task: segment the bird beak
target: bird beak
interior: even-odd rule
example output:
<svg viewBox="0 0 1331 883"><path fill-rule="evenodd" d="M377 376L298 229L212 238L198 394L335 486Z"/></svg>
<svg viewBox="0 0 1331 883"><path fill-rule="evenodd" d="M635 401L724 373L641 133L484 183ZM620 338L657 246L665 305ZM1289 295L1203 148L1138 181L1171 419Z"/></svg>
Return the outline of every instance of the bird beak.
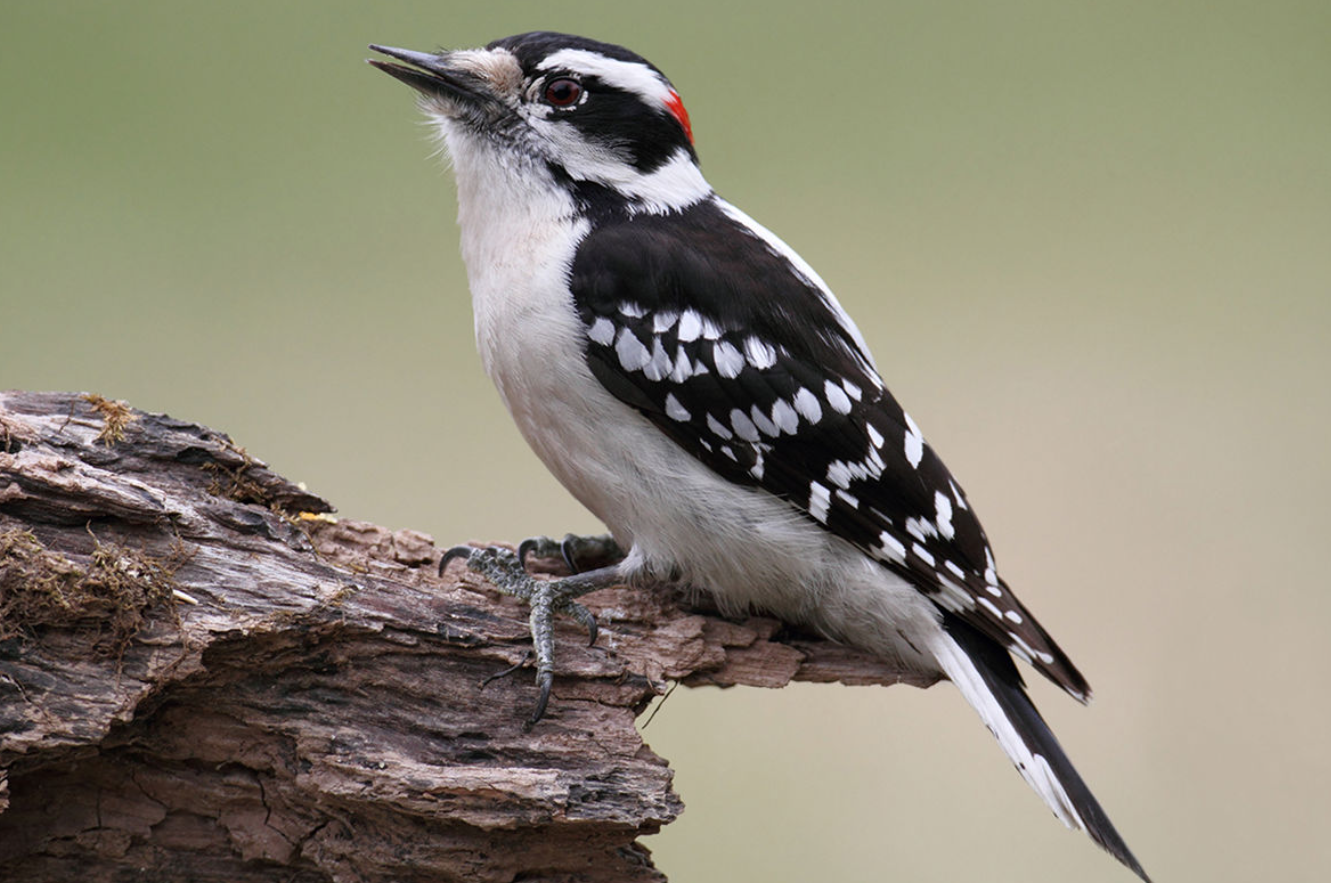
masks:
<svg viewBox="0 0 1331 883"><path fill-rule="evenodd" d="M467 71L448 66L449 53L435 55L397 48L370 44L369 49L405 62L412 66L377 60L367 59L368 63L412 87L427 97L440 97L465 103L486 103L492 100L485 94L480 78Z"/></svg>

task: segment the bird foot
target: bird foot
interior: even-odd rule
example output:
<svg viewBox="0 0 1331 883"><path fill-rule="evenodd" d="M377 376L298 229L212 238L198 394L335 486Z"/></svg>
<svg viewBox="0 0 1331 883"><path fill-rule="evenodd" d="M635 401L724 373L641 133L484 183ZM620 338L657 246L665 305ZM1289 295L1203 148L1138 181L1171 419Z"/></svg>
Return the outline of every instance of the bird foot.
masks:
<svg viewBox="0 0 1331 883"><path fill-rule="evenodd" d="M598 634L596 619L589 610L574 600L581 595L619 582L618 569L610 566L560 579L537 580L524 567L525 552L520 554L501 547L478 548L459 545L448 550L440 560L440 574L453 559L465 559L468 568L484 577L501 592L516 597L529 604L531 610L529 619L536 665L536 681L540 692L537 703L527 725L534 725L544 715L553 685L554 663L553 617L557 614L567 615L588 630L589 646L594 645Z"/></svg>
<svg viewBox="0 0 1331 883"><path fill-rule="evenodd" d="M626 555L610 534L582 536L569 533L559 541L545 536L531 537L519 543L517 555L525 568L529 558L544 559L561 559L571 575L619 563Z"/></svg>

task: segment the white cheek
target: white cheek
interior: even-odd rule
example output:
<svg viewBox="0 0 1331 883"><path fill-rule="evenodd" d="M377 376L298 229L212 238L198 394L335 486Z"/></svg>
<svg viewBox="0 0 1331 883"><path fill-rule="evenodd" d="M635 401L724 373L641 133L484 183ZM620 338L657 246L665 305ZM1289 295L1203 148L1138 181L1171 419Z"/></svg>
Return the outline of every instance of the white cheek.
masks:
<svg viewBox="0 0 1331 883"><path fill-rule="evenodd" d="M624 179L633 170L626 158L622 158L602 144L589 142L575 127L565 122L532 113L527 118L534 137L532 141L552 161L561 166L576 180L595 181L601 183L613 183Z"/></svg>
<svg viewBox="0 0 1331 883"><path fill-rule="evenodd" d="M687 151L681 148L672 158L651 173L643 173L634 166L625 151L604 143L587 140L577 128L563 121L529 113L526 118L533 137L530 143L555 165L563 168L573 180L598 183L614 189L632 200L630 212L667 213L695 203L711 194L711 189Z"/></svg>

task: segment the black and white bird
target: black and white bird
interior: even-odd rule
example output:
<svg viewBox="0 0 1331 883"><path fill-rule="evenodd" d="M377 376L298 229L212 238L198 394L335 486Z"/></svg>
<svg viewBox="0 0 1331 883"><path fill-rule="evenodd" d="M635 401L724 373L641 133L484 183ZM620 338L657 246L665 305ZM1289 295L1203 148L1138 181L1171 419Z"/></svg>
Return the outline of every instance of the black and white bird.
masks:
<svg viewBox="0 0 1331 883"><path fill-rule="evenodd" d="M529 445L564 486L605 524L626 556L615 564L555 581L534 581L522 571L523 557L463 548L470 565L531 602L542 714L553 673L552 613L570 612L594 630L594 620L571 599L595 588L631 580L663 580L705 587L728 609L758 608L918 670L945 675L959 688L1024 777L1060 820L1090 836L1143 879L1147 877L1027 696L1013 655L1085 703L1091 692L1084 677L999 576L989 542L965 493L883 382L859 330L815 271L779 238L714 192L700 171L687 112L669 80L644 58L621 47L565 34L536 31L499 40L484 48L426 53L372 45L397 62L370 62L413 88L442 138L456 175L462 248L473 298L476 340L486 370Z"/></svg>

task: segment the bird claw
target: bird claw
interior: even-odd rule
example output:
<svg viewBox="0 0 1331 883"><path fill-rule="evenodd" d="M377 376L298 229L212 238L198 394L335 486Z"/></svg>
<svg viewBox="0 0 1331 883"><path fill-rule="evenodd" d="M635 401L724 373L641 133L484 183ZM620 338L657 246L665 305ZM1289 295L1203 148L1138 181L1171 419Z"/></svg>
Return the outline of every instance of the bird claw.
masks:
<svg viewBox="0 0 1331 883"><path fill-rule="evenodd" d="M563 558L562 544L546 536L538 536L525 539L518 545L517 556L525 568L529 557L534 557L538 559L549 559L558 557Z"/></svg>
<svg viewBox="0 0 1331 883"><path fill-rule="evenodd" d="M516 663L506 668L492 674L484 678L481 682L480 687L484 688L494 681L507 677L528 664L533 656L529 651L523 658Z"/></svg>
<svg viewBox="0 0 1331 883"><path fill-rule="evenodd" d="M530 537L518 545L518 557L525 568L529 556L539 559L560 558L571 574L577 574L587 570L618 563L624 559L625 554L610 534L582 536L569 533L560 541L544 536Z"/></svg>
<svg viewBox="0 0 1331 883"><path fill-rule="evenodd" d="M478 551L475 547L464 545L449 548L441 557L438 567L438 575L442 577L448 564L453 560L460 558L469 559L474 552Z"/></svg>
<svg viewBox="0 0 1331 883"><path fill-rule="evenodd" d="M536 677L540 696L527 726L535 725L544 715L553 686L554 660L553 616L557 614L567 615L589 631L589 647L595 644L598 634L596 619L588 609L572 599L614 581L604 570L596 580L578 576L561 579L537 580L527 573L523 562L532 551L548 550L553 541L537 538L523 542L517 552L501 547L480 548L461 546L451 548L441 557L440 574L449 561L464 557L468 568L484 577L500 591L527 602L531 609L529 619L537 670ZM524 662L494 677L510 673Z"/></svg>

